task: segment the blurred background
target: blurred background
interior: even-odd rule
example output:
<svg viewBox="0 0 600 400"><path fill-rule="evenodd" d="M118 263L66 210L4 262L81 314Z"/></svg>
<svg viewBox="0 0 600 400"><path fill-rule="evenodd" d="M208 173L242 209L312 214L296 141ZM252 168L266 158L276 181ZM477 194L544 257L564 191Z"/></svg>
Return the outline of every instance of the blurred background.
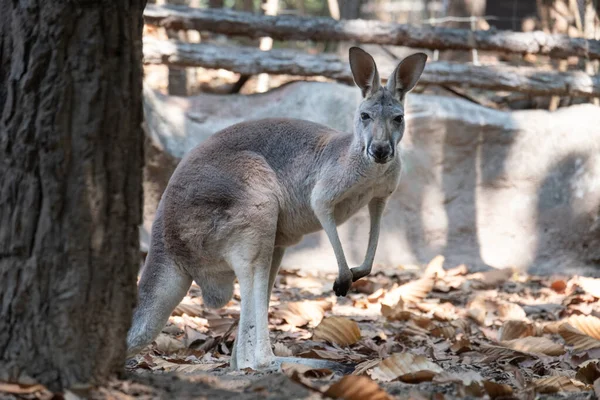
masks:
<svg viewBox="0 0 600 400"><path fill-rule="evenodd" d="M407 100L408 129L403 144L404 176L386 211L377 257L378 267L422 264L441 253L451 266L465 263L473 270L510 267L535 273L560 272L597 275L600 262L600 118L599 38L598 2L591 0L349 0L224 1L174 0L149 2L144 13L144 32L146 145L144 225L141 230L142 249L147 249L147 239L158 201L178 160L191 148L224 127L244 120L268 117L304 118L350 133L354 110L360 99L359 90L353 86L347 59L348 48L357 44L372 54L384 80L404 56L424 50L430 58L420 83ZM325 234L312 234L285 255L284 267L336 270L335 259ZM369 218L364 211L342 226L340 234L350 263L360 263L365 252Z"/></svg>

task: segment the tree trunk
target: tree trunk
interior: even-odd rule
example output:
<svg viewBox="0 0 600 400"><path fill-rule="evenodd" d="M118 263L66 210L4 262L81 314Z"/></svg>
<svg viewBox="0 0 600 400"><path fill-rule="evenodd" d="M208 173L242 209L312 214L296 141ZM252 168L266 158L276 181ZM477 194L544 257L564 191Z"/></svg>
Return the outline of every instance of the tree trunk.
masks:
<svg viewBox="0 0 600 400"><path fill-rule="evenodd" d="M101 381L123 367L125 353L125 339L136 297L136 277L139 264L138 226L141 221L142 173L143 158L141 41L145 0L123 0L112 2L76 1L25 1L0 0L0 380L25 383L39 382L54 390Z"/></svg>

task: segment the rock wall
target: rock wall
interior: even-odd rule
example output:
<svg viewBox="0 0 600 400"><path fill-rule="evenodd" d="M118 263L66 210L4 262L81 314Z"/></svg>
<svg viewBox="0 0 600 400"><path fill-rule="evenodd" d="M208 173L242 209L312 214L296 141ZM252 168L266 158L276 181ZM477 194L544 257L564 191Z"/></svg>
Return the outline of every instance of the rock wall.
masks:
<svg viewBox="0 0 600 400"><path fill-rule="evenodd" d="M424 263L439 253L445 255L449 265L465 263L474 269L511 266L541 273L600 273L600 209L600 108L592 105L578 105L552 112L540 111L503 112L489 109L457 98L411 94L407 101L407 132L402 142L404 173L400 186L392 198L385 213L376 262L383 266ZM158 198L177 160L189 149L220 129L243 120L279 116L302 118L322 123L340 130L350 131L353 112L360 99L359 89L339 84L312 82L295 82L264 94L254 95L202 95L190 98L167 97L145 88L145 111L150 141L146 167L144 231L149 229ZM321 232L306 237L301 244L289 250L284 260L284 266L306 268L336 269L335 259L326 235ZM340 234L350 266L359 265L364 255L369 228L367 211L363 210L340 228Z"/></svg>

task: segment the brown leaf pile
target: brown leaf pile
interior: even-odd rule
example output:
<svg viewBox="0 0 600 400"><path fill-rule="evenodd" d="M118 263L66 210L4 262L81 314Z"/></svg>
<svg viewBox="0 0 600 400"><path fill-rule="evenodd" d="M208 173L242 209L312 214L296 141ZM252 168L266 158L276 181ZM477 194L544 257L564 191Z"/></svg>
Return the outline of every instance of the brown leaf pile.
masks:
<svg viewBox="0 0 600 400"><path fill-rule="evenodd" d="M282 271L273 292L270 320L275 355L323 359L353 367L354 373L343 377L327 369L313 369L295 364L281 366L287 376L316 395L357 400L393 398L385 389L399 381L415 387L408 398L433 398L420 392L422 385L452 385L454 396L533 398L539 394L558 393L569 394L600 389L600 307L597 302L600 295L600 280L577 277L570 278L528 276L509 269L469 274L465 265L443 269L443 257L436 257L429 265L418 268L390 268L356 282L347 298L335 298L331 292L334 275L311 276L300 272ZM169 324L151 347L136 358L137 364L132 370L166 371L184 374L207 373L223 376L228 365L239 316L239 297L222 310L206 310L193 290L171 318ZM259 372L244 371L251 375Z"/></svg>

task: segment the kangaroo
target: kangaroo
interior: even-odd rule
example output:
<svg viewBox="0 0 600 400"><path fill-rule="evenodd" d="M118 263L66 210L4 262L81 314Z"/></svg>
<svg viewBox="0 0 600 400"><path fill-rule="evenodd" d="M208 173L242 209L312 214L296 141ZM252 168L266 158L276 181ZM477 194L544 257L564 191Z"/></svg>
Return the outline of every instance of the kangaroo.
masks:
<svg viewBox="0 0 600 400"><path fill-rule="evenodd" d="M128 355L133 355L154 340L166 323L173 310L186 294L193 280L199 285L205 306L213 308L221 308L232 299L234 280L238 278L241 295L241 311L237 336L232 353L231 368L277 369L282 362L298 362L320 367L330 367L327 361L274 356L269 339L268 312L271 291L286 248L299 242L303 235L324 229L335 252L339 273L332 288L337 296L345 296L353 282L369 274L375 257L383 211L388 197L395 191L402 173L398 147L405 129L404 100L407 93L414 88L424 69L427 55L419 53L406 57L396 68L383 87L373 58L361 48L352 47L349 52L350 67L356 84L364 96L354 116L354 134L346 134L312 122L293 119L266 119L239 123L217 133L190 151L176 168L160 201L152 230L150 246L139 286L139 299L128 336ZM336 228L367 204L370 216L370 230L365 260L360 266L349 269Z"/></svg>

